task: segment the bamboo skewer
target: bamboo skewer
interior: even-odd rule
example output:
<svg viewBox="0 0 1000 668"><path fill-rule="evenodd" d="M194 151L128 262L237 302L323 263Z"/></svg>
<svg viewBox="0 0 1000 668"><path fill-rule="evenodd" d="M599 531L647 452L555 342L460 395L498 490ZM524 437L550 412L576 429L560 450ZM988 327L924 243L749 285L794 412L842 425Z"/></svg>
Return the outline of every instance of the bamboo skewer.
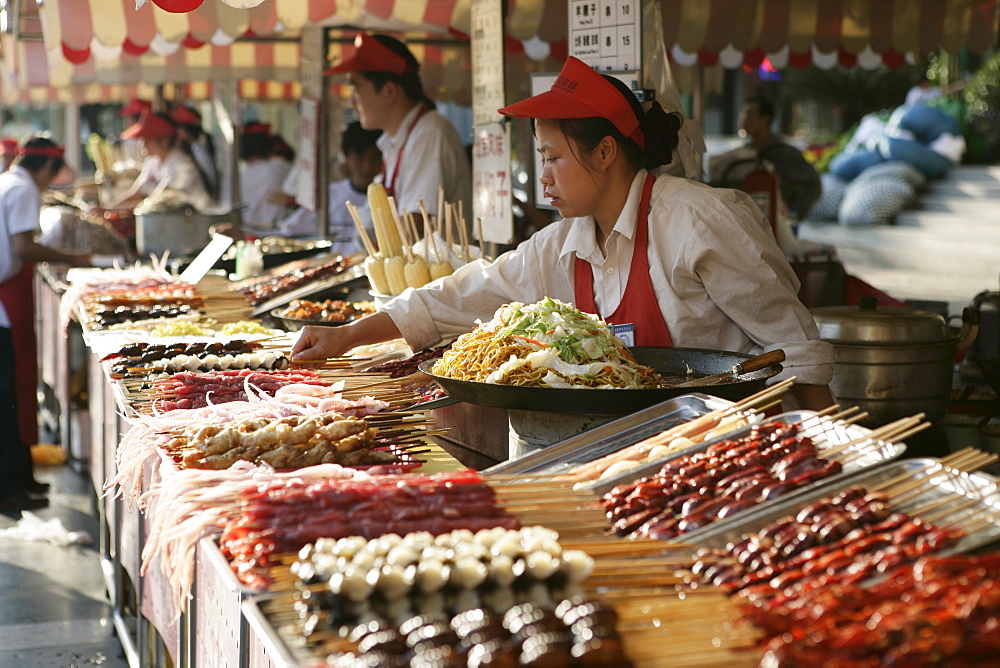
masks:
<svg viewBox="0 0 1000 668"><path fill-rule="evenodd" d="M366 230L355 206L352 202L348 200L346 206L360 236L367 252L369 256L374 257L377 252L373 243Z"/></svg>

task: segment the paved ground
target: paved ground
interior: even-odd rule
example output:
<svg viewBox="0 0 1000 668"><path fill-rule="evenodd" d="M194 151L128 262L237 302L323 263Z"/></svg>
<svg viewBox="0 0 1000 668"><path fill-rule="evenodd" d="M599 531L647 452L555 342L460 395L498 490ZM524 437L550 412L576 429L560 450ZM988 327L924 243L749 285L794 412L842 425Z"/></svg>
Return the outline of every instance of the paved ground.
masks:
<svg viewBox="0 0 1000 668"><path fill-rule="evenodd" d="M116 668L128 666L114 631L111 606L105 591L98 552L95 545L58 547L45 542L26 542L0 537L0 668L55 668L95 666ZM88 480L68 466L38 469L39 479L52 485L49 508L34 512L43 520L59 518L69 531L85 530L96 540L98 524L92 498L92 488ZM16 525L19 513L0 514L0 529Z"/></svg>

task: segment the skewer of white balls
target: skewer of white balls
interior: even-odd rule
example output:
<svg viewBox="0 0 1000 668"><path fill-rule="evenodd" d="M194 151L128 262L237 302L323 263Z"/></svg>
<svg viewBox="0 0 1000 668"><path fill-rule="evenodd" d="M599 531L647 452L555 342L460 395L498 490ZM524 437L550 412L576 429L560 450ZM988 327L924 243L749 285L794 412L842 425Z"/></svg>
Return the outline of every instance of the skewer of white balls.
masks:
<svg viewBox="0 0 1000 668"><path fill-rule="evenodd" d="M303 580L327 582L331 592L355 602L365 601L376 592L389 601L400 599L415 589L428 596L448 587L469 591L489 583L506 588L520 578L541 582L560 574L568 584L580 584L593 570L594 560L582 550L562 550L556 531L532 525L515 531L499 527L480 531L458 530L435 537L426 531L404 535L388 534L373 540L356 537L336 539L320 539L300 551L298 560L292 566L292 573Z"/></svg>

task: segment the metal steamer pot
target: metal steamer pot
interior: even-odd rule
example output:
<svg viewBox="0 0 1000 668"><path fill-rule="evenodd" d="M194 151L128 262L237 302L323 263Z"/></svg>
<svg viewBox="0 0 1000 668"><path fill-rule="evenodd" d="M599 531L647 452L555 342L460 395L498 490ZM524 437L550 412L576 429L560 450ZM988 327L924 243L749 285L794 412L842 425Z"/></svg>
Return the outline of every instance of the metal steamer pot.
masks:
<svg viewBox="0 0 1000 668"><path fill-rule="evenodd" d="M174 213L152 213L136 214L136 246L140 255L147 255L151 253L159 255L167 251L174 257L194 257L212 240L209 231L212 226L224 223L240 224L238 212L215 214L192 212L176 212Z"/></svg>
<svg viewBox="0 0 1000 668"><path fill-rule="evenodd" d="M845 406L857 406L870 414L863 424L877 426L923 411L930 421L938 421L944 416L952 384L954 355L974 341L978 330L978 310L965 308L961 332L950 332L944 319L939 314L904 308L878 308L875 298L862 298L858 307L837 306L812 309L821 339L833 344L835 351L835 371L830 387L838 402Z"/></svg>

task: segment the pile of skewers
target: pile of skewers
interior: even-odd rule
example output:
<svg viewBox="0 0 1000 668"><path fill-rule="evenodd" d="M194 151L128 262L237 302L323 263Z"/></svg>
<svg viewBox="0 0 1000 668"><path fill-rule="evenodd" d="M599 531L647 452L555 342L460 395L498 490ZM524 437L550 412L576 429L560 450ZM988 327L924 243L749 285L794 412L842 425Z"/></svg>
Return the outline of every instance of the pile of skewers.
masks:
<svg viewBox="0 0 1000 668"><path fill-rule="evenodd" d="M371 239L355 207L350 202L346 203L368 254L364 266L374 293L387 296L397 296L409 288L418 288L434 280L452 274L455 268L450 260L454 246L453 228L457 228L464 260L471 261L466 223L461 205L443 202L443 188L439 193L437 225L433 223L422 200L420 204L425 247L422 254L415 248L421 235L415 215L410 212L399 213L394 198L388 196L382 184L371 184L368 189L368 198L377 245ZM436 236L443 235L446 239L446 249L438 249Z"/></svg>

